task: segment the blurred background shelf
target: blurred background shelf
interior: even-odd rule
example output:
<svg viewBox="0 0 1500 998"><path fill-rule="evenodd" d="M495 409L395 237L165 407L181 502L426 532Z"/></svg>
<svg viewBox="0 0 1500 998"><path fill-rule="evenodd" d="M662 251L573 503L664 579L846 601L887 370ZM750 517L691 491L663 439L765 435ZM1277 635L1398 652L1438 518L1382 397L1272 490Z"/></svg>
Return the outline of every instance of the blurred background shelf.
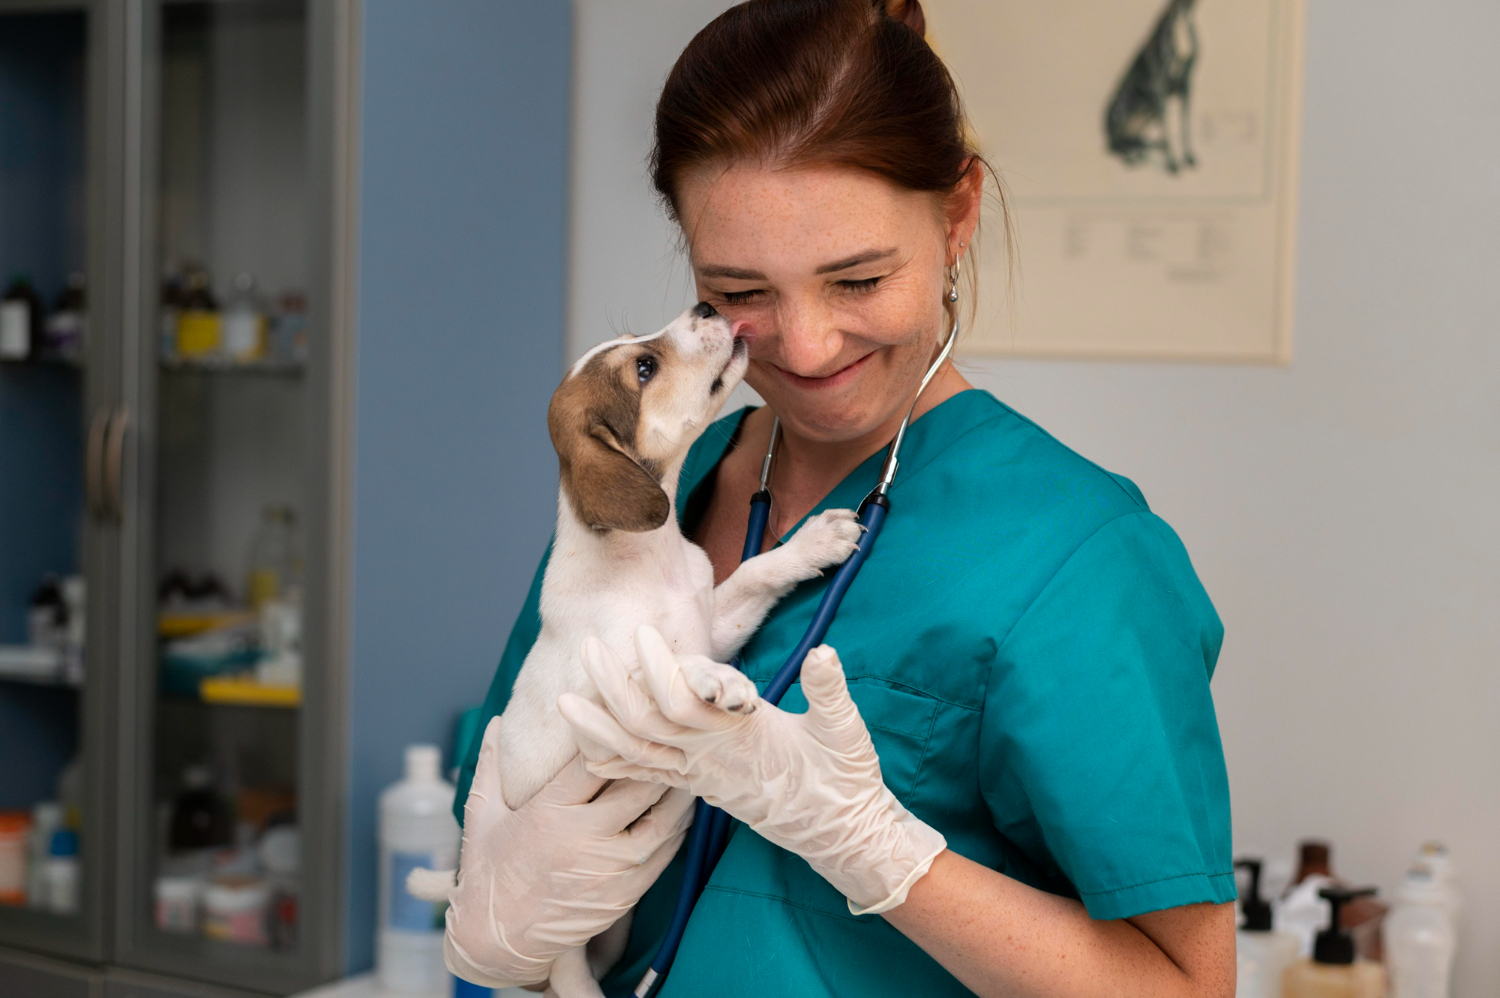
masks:
<svg viewBox="0 0 1500 998"><path fill-rule="evenodd" d="M306 371L306 363L302 361L280 360L236 361L218 358L173 358L160 360L161 371L176 374L202 374L232 376L261 376L291 378L302 378Z"/></svg>
<svg viewBox="0 0 1500 998"><path fill-rule="evenodd" d="M44 666L40 663L21 663L9 654L10 648L0 648L0 682L77 691L83 687L82 676L65 674L60 660L51 660Z"/></svg>
<svg viewBox="0 0 1500 998"><path fill-rule="evenodd" d="M60 649L53 647L26 645L0 646L0 681L16 682L42 686L59 686L78 689L82 684L81 675L70 675L65 668L65 656Z"/></svg>
<svg viewBox="0 0 1500 998"><path fill-rule="evenodd" d="M302 692L301 687L264 685L254 679L240 676L205 678L200 684L200 697L204 703L279 708L296 708L302 705Z"/></svg>

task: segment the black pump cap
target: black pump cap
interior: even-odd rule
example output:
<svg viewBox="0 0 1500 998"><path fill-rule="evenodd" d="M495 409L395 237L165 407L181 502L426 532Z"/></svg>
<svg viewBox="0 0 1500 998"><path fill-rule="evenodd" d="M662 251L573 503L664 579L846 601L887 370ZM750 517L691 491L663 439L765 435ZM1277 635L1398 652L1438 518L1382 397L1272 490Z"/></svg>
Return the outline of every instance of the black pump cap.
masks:
<svg viewBox="0 0 1500 998"><path fill-rule="evenodd" d="M1347 965L1355 962L1355 946L1352 933L1340 927L1341 909L1343 905L1357 898L1376 895L1376 887L1356 889L1331 886L1319 890L1319 896L1330 903L1330 926L1319 931L1315 940L1313 958L1315 962L1324 964Z"/></svg>
<svg viewBox="0 0 1500 998"><path fill-rule="evenodd" d="M1246 896L1240 901L1244 917L1243 931L1268 932L1272 930L1272 910L1270 904L1262 899L1260 889L1260 882L1262 867L1262 859L1245 857L1235 860L1233 865L1237 869L1243 868L1249 871L1249 888Z"/></svg>

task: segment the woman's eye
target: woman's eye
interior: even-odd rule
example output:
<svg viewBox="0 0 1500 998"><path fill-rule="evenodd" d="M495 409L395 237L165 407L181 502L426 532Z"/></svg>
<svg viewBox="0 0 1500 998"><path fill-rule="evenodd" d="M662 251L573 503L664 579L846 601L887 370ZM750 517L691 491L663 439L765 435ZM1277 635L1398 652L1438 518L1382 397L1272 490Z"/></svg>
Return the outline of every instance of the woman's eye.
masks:
<svg viewBox="0 0 1500 998"><path fill-rule="evenodd" d="M721 296L725 303L732 305L745 304L752 300L757 296L764 292L760 289L752 289L750 290L730 292L723 292Z"/></svg>
<svg viewBox="0 0 1500 998"><path fill-rule="evenodd" d="M837 282L838 286L844 289L858 293L873 291L881 279L879 276L866 279L860 280L844 280Z"/></svg>
<svg viewBox="0 0 1500 998"><path fill-rule="evenodd" d="M657 359L653 356L648 355L637 358L636 363L638 379L639 383L644 384L652 378L657 370Z"/></svg>

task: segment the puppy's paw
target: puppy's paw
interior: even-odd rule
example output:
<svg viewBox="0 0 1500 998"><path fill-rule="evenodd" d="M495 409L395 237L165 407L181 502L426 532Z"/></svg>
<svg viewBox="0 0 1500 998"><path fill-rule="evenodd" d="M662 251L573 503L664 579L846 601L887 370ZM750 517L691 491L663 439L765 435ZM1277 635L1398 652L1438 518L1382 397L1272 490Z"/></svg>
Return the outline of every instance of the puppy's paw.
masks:
<svg viewBox="0 0 1500 998"><path fill-rule="evenodd" d="M812 568L821 568L841 564L855 551L864 529L859 523L855 511L848 509L829 509L807 520L787 543Z"/></svg>
<svg viewBox="0 0 1500 998"><path fill-rule="evenodd" d="M684 656L681 662L685 678L689 686L700 699L727 712L737 714L747 714L753 711L760 699L757 688L753 682L736 668L698 656L689 657Z"/></svg>

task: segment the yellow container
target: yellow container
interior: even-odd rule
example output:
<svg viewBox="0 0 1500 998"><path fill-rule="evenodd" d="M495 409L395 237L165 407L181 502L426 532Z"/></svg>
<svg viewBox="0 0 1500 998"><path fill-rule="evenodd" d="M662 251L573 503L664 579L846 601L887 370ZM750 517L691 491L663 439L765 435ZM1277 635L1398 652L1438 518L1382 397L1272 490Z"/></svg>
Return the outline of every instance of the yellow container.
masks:
<svg viewBox="0 0 1500 998"><path fill-rule="evenodd" d="M179 315L177 326L177 351L181 357L203 357L216 354L220 348L222 328L220 314L213 310L183 310Z"/></svg>
<svg viewBox="0 0 1500 998"><path fill-rule="evenodd" d="M257 611L268 601L276 599L281 594L281 584L280 573L274 569L266 568L259 568L252 571L249 576L248 591L249 601L253 609Z"/></svg>

